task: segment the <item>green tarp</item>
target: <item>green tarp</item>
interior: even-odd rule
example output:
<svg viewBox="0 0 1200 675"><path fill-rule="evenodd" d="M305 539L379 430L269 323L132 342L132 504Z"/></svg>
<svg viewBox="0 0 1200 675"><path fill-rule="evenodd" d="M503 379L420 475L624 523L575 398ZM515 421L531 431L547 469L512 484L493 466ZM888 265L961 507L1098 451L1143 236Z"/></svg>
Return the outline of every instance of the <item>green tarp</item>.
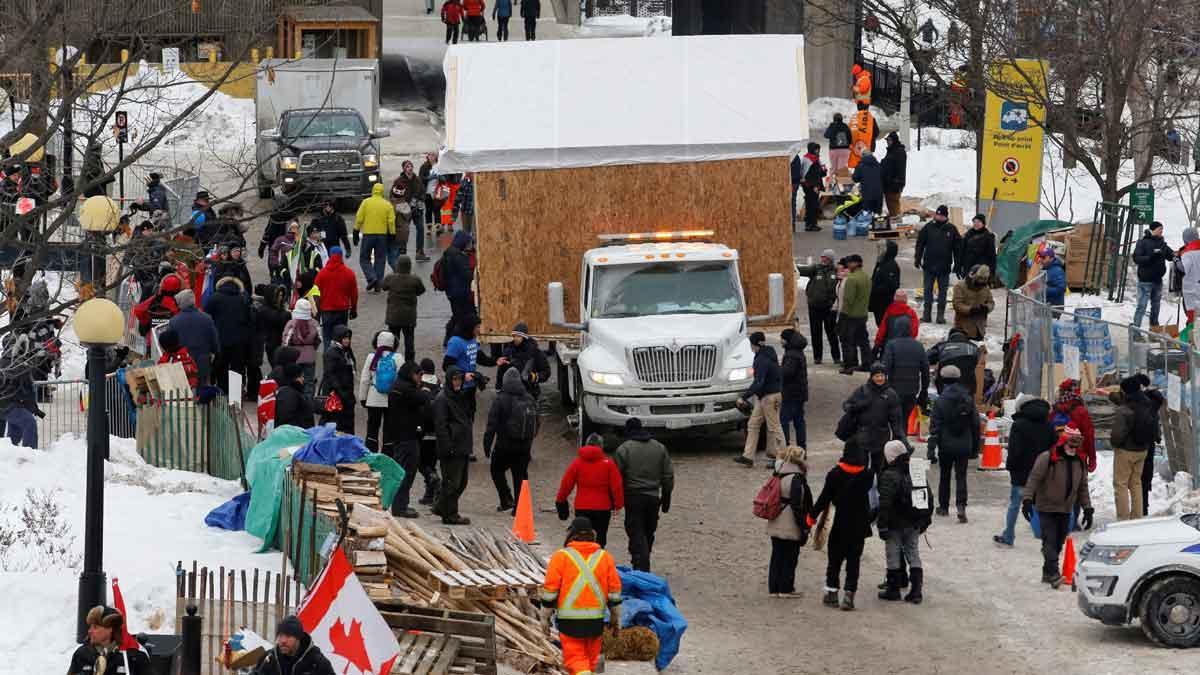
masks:
<svg viewBox="0 0 1200 675"><path fill-rule="evenodd" d="M1004 239L997 256L997 274L1007 288L1016 288L1020 276L1020 266L1030 243L1036 238L1048 232L1073 228L1072 224L1063 221L1053 220L1041 220L1028 223L1011 231Z"/></svg>

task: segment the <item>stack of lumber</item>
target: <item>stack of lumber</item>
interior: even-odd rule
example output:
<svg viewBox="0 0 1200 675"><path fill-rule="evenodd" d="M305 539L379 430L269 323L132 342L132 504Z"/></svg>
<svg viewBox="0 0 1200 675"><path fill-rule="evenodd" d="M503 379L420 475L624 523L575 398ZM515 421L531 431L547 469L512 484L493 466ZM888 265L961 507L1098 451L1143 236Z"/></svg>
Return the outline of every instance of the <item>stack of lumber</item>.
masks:
<svg viewBox="0 0 1200 675"><path fill-rule="evenodd" d="M519 542L503 540L483 530L450 534L445 543L410 521L401 522L388 514L358 505L351 511L350 530L356 533L366 528L386 527L385 552L396 595L413 604L473 612L484 612L495 616L495 632L499 640L498 650L500 659L522 672L562 673L560 652L551 641L551 631L540 619L538 611L526 592L508 593L503 598L469 597L453 597L441 591L433 578L434 571L451 571L459 573L483 569L508 569L539 579L543 578L545 565L528 547Z"/></svg>
<svg viewBox="0 0 1200 675"><path fill-rule="evenodd" d="M316 508L323 513L336 518L338 514L335 501L340 499L349 507L361 505L380 510L382 503L379 485L380 473L372 471L370 466L364 463L352 463L333 465L325 465L293 461L291 469L293 479L297 486L305 489L305 494L311 496L315 490Z"/></svg>

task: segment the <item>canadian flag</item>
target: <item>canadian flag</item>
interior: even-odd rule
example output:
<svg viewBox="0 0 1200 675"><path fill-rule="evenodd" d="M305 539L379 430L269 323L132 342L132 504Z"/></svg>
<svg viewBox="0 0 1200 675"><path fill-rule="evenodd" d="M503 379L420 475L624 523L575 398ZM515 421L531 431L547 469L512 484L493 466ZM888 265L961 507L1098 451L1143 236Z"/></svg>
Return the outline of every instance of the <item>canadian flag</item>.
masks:
<svg viewBox="0 0 1200 675"><path fill-rule="evenodd" d="M373 604L358 580L346 555L339 546L334 552L324 571L320 574L298 612L298 617L313 641L330 660L336 672L342 675L388 675L399 655L399 644L390 628Z"/></svg>

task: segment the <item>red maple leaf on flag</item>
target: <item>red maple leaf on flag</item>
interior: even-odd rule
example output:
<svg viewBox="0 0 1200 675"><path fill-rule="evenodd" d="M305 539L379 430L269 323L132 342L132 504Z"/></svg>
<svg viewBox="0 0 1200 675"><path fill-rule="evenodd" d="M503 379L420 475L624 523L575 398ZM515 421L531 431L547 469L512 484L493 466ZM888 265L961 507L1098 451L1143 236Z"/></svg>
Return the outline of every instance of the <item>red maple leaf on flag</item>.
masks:
<svg viewBox="0 0 1200 675"><path fill-rule="evenodd" d="M357 620L351 620L348 633L339 617L330 628L329 638L334 654L341 656L363 673L374 673L361 631L361 623Z"/></svg>

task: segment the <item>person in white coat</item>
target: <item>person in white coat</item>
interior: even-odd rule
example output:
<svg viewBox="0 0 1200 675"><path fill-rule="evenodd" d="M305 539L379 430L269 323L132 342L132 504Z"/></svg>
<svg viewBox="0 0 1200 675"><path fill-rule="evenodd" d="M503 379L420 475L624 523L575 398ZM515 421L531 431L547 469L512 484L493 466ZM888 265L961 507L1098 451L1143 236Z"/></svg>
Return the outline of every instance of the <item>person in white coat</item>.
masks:
<svg viewBox="0 0 1200 675"><path fill-rule="evenodd" d="M1197 309L1200 309L1200 238L1196 228L1188 228L1183 231L1182 236L1185 245L1179 250L1175 260L1176 269L1183 275L1182 284L1182 293L1189 325L1194 321Z"/></svg>
<svg viewBox="0 0 1200 675"><path fill-rule="evenodd" d="M359 378L358 398L360 403L368 412L365 443L369 451L381 452L380 434L384 417L387 411L389 398L388 394L402 364L402 357L395 352L396 338L390 331L379 331L374 340L375 350L373 356L364 360L364 366Z"/></svg>

